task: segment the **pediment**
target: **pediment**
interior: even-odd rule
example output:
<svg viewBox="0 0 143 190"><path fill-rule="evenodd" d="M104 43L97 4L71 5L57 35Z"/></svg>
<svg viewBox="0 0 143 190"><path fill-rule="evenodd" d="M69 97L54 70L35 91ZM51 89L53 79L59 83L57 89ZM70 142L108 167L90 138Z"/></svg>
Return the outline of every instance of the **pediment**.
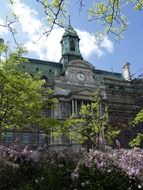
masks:
<svg viewBox="0 0 143 190"><path fill-rule="evenodd" d="M59 87L58 86L55 90L55 91L54 95L58 96L56 95L63 97L70 97L68 98L73 97L84 97L82 96L90 98L93 94L94 93L93 90L89 89L75 90L64 89Z"/></svg>
<svg viewBox="0 0 143 190"><path fill-rule="evenodd" d="M94 69L94 66L88 62L84 60L73 60L69 62L67 66L67 68L70 67L79 68L90 69L90 70Z"/></svg>
<svg viewBox="0 0 143 190"><path fill-rule="evenodd" d="M74 95L84 95L89 96L93 95L94 91L93 93L93 90L89 89L81 89L83 90L79 90L72 92Z"/></svg>

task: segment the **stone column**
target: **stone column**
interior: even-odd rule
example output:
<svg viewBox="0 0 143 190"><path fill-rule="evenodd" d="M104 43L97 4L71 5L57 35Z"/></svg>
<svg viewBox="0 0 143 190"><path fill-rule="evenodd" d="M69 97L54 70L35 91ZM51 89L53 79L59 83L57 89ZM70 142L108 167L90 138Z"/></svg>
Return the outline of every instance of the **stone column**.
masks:
<svg viewBox="0 0 143 190"><path fill-rule="evenodd" d="M53 116L54 119L59 119L59 104L61 103L57 102L59 103L55 103L54 107L55 105L53 112L54 110L54 116L53 114L54 118Z"/></svg>
<svg viewBox="0 0 143 190"><path fill-rule="evenodd" d="M75 112L75 110L74 107L75 109L74 104L74 100L72 98L72 114L76 113Z"/></svg>
<svg viewBox="0 0 143 190"><path fill-rule="evenodd" d="M58 107L59 115L59 119L61 119L61 103L59 101Z"/></svg>
<svg viewBox="0 0 143 190"><path fill-rule="evenodd" d="M81 102L81 107L83 104L83 99Z"/></svg>
<svg viewBox="0 0 143 190"><path fill-rule="evenodd" d="M77 100L75 100L75 114L78 114L77 105Z"/></svg>

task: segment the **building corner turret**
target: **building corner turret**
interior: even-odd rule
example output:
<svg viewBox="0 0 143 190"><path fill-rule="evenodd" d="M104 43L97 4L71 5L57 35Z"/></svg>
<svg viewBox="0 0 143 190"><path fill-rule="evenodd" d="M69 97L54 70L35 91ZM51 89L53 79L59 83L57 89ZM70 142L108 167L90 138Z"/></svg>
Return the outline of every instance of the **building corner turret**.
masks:
<svg viewBox="0 0 143 190"><path fill-rule="evenodd" d="M122 67L123 71L123 75L125 80L127 81L131 81L131 76L130 67L130 63L127 63Z"/></svg>

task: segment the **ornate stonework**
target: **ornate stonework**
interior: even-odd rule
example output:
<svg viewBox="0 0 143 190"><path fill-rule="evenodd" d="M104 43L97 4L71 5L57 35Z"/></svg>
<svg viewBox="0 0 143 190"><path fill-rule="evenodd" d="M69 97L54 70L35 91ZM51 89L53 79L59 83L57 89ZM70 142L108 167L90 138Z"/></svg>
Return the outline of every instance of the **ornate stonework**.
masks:
<svg viewBox="0 0 143 190"><path fill-rule="evenodd" d="M108 105L109 118L111 122L115 123L115 125L119 124L128 124L129 121L132 120L136 113L140 110L143 105L143 82L133 81L129 75L128 78L129 80L124 79L121 73L115 73L96 69L92 64L84 60L81 55L79 47L79 38L76 32L69 23L62 38L61 42L62 50L62 54L60 62L55 62L45 61L33 59L29 59L30 63L23 63L22 68L24 71L29 72L32 76L36 74L38 69L41 74L41 78L46 81L46 86L51 87L54 91L54 96L59 100L53 111L48 110L46 114L54 119L65 119L72 114L78 115L80 108L82 104L86 104L90 101L93 94L99 89L103 98L103 99ZM43 141L41 140L42 136L37 136L42 134L42 132L38 133L35 133L37 137L32 137L32 139L37 139L29 142L35 142L35 145ZM128 76L130 73L128 69Z"/></svg>

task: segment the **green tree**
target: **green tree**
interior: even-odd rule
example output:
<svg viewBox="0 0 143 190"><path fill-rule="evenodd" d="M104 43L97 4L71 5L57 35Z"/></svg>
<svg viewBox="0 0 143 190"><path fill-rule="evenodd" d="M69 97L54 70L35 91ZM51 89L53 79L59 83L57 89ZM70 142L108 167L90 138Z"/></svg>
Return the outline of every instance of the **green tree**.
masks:
<svg viewBox="0 0 143 190"><path fill-rule="evenodd" d="M86 146L88 150L90 147L96 148L104 148L105 144L111 144L112 140L119 132L118 130L113 130L110 125L109 123L107 111L107 107L106 105L104 110L102 110L103 102L102 98L99 92L97 92L97 93L91 101L92 102L86 105L82 105L79 113L79 117L75 119L75 116L72 116L65 122L64 131L69 137L69 138L74 140L79 143Z"/></svg>
<svg viewBox="0 0 143 190"><path fill-rule="evenodd" d="M143 141L143 134L142 133L138 133L134 139L129 142L130 147L133 147L131 148L136 147L140 147L140 146Z"/></svg>
<svg viewBox="0 0 143 190"><path fill-rule="evenodd" d="M29 74L22 71L20 65L23 62L28 61L21 56L24 52L22 48L18 48L17 51L9 55L8 49L1 43L0 49L1 53L0 66L0 126L2 130L9 128L20 128L28 126L36 125L41 127L49 125L48 124L49 119L45 117L42 113L42 109L48 109L54 100L49 98L52 92L52 91L43 87L44 81L32 78Z"/></svg>
<svg viewBox="0 0 143 190"><path fill-rule="evenodd" d="M136 116L133 122L135 122L133 123L137 125L138 124L143 123L143 110L142 108Z"/></svg>
<svg viewBox="0 0 143 190"><path fill-rule="evenodd" d="M135 127L136 127L136 137L132 139L129 143L130 146L133 147L140 147L143 142L143 134L141 129L140 131L140 125L143 124L143 109L141 109L137 114L135 118L131 124Z"/></svg>

